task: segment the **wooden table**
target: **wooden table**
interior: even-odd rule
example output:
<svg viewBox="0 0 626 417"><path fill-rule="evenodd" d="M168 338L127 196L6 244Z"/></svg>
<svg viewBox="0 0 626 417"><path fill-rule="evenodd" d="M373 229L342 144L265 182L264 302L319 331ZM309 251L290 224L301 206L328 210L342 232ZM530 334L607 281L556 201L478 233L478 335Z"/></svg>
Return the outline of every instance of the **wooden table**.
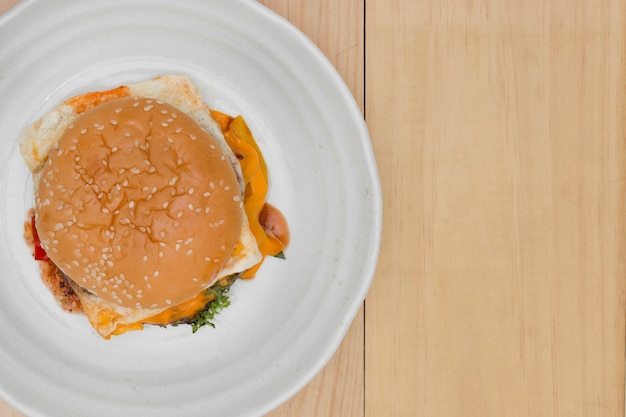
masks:
<svg viewBox="0 0 626 417"><path fill-rule="evenodd" d="M450 0L261 0L303 30L333 62L350 87L366 118L379 166L384 198L384 230L379 266L371 291L339 350L328 365L304 390L269 416L347 416L385 417L624 416L624 391L626 287L625 172L626 0L556 0L550 1ZM0 416L23 416L0 401ZM17 1L0 0L0 12Z"/></svg>

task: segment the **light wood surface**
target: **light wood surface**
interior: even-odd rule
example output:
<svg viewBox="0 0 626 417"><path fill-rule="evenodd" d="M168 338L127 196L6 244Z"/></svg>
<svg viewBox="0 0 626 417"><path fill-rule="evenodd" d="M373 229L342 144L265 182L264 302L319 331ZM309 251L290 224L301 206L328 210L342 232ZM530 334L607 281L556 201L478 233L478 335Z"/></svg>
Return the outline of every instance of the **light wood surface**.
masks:
<svg viewBox="0 0 626 417"><path fill-rule="evenodd" d="M626 283L624 120L626 1L561 0L512 2L497 0L367 0L261 0L296 25L320 47L343 76L365 114L379 167L384 199L383 241L377 273L372 287L343 344L324 370L293 399L269 414L273 417L328 416L383 417L624 416L624 392ZM0 399L0 416L23 417ZM16 0L0 0L1 12Z"/></svg>

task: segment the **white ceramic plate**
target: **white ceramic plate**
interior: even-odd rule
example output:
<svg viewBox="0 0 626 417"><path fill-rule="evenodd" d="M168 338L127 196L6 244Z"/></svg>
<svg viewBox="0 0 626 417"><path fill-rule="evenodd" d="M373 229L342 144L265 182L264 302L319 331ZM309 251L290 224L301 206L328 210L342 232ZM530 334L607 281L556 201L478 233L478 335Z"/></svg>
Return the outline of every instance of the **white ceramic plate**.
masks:
<svg viewBox="0 0 626 417"><path fill-rule="evenodd" d="M340 343L364 299L374 273L381 233L381 200L379 182L367 130L357 106L344 83L319 50L294 27L254 1L158 0L118 0L108 1L40 0L24 2L0 18L0 264L0 395L30 416L151 416L252 416L266 413L297 392L325 365ZM185 73L197 84L210 106L246 117L270 166L270 201L285 213L293 236L285 261L270 258L253 281L238 282L231 291L232 305L218 317L216 329L204 328L195 334L186 326L165 329L154 327L103 341L90 327L84 317L62 312L42 283L37 268L22 238L22 224L32 203L32 184L18 151L17 139L22 129L69 96L142 80L164 73Z"/></svg>

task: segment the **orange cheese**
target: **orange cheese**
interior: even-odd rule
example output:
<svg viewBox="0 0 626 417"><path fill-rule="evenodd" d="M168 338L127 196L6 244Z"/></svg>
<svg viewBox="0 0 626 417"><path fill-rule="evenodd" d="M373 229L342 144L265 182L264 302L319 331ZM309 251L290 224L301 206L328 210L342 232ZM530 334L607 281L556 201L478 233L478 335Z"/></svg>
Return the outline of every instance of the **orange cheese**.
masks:
<svg viewBox="0 0 626 417"><path fill-rule="evenodd" d="M241 166L246 186L244 200L244 209L249 220L250 228L256 239L262 256L275 256L284 250L288 241L282 241L277 237L267 231L267 226L261 223L261 214L266 206L266 197L268 189L268 177L266 165L259 148L244 119L240 116L228 119L221 113L212 110L213 117L220 120L225 139L229 146L237 157ZM243 273L241 278L253 278L263 261ZM285 224L286 231L286 224L281 215L282 220ZM222 124L227 120L228 124Z"/></svg>

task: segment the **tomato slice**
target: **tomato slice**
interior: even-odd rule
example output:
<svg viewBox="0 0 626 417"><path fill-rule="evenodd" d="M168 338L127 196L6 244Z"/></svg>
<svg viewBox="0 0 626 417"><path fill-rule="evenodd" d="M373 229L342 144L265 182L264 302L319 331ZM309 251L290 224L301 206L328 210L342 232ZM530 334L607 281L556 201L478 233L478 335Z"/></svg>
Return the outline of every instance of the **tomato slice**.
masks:
<svg viewBox="0 0 626 417"><path fill-rule="evenodd" d="M31 224L34 243L34 259L42 261L51 261L47 254L45 250L42 248L40 239L39 238L35 224L35 216L31 216Z"/></svg>

